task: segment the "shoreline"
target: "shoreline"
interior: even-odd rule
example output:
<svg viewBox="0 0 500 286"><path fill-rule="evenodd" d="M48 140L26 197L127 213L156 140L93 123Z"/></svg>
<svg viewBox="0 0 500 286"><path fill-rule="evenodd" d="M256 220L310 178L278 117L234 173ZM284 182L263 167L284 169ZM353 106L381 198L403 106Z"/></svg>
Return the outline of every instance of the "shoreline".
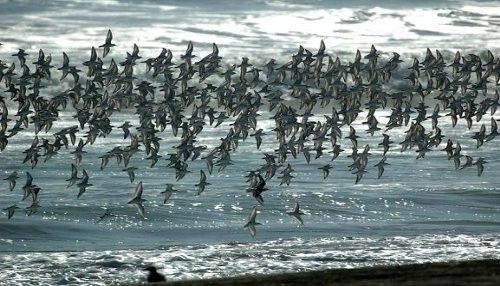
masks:
<svg viewBox="0 0 500 286"><path fill-rule="evenodd" d="M487 259L485 260L457 261L385 266L376 266L348 269L333 269L287 273L248 275L220 278L188 280L183 280L160 283L149 283L123 284L123 286L148 285L202 286L227 285L260 285L264 286L279 285L370 285L494 285L500 285L500 259Z"/></svg>

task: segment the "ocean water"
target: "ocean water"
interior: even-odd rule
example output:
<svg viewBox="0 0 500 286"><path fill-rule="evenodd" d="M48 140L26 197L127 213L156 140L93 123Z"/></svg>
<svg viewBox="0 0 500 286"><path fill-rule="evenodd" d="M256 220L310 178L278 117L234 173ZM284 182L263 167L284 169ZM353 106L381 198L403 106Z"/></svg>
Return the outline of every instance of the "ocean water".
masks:
<svg viewBox="0 0 500 286"><path fill-rule="evenodd" d="M126 121L132 122L131 133L136 134L139 119L133 107L114 112L111 117L112 132L83 148L86 152L77 167L79 177L85 169L91 185L79 199L77 186L67 187L77 143L61 150L46 162L42 155L34 168L24 158L35 137L34 125L17 132L0 155L0 209L15 205L19 208L9 220L5 209L0 219L0 285L104 285L145 281L144 266L154 265L171 280L374 265L490 258L500 258L500 191L499 184L500 146L497 138L477 147L474 137L484 123L489 134L491 118L498 119L498 113L487 113L469 129L465 120L460 118L454 128L446 110L441 110L438 126L445 136L442 143L419 160L415 147L402 152L399 143L403 141L410 125L376 132L371 136L366 131L367 110L363 110L351 125L357 131L360 153L367 144L371 153L365 175L358 183L348 167L352 163L348 124L341 127L343 137L337 141L345 150L332 162L328 143L322 156L307 163L302 154L291 155L266 184L262 206L246 190L249 186L246 175L264 165L264 153L273 154L278 146L274 131L276 110L270 111L266 103L258 111L257 126L267 133L259 150L253 136L240 141L231 156L232 164L219 171L218 165L210 175L203 157L219 145L237 119L233 115L216 128L206 123L195 144L206 147L197 160L187 160L189 173L179 181L166 160L180 142L169 126L156 135L161 138L158 163L152 167L143 148L131 157L129 166L137 167L134 181L130 182L123 163L112 158L102 171L100 157L115 148L130 145L119 126ZM107 67L112 59L121 63L137 43L142 60L157 56L163 47L172 51L174 63L180 63L190 40L194 44L194 62L211 53L213 43L217 44L222 61L220 73L246 56L255 67L263 67L271 58L281 65L289 61L301 45L315 54L323 40L328 54L346 65L354 60L357 49L365 57L373 43L380 54L379 64L389 61L393 52L399 53L403 61L383 89L390 91L407 84L404 78L414 58L424 59L427 47L435 54L437 49L450 64L457 50L466 58L471 52L486 59L488 49L497 59L500 52L500 5L495 1L390 1L143 1L0 1L0 60L8 65L16 64L15 82L22 76L18 59L11 55L24 48L32 73L40 49L52 57L52 79L43 81L42 96L50 97L72 87L72 79L59 80L64 51L80 71L80 82L84 85L86 68L81 63L89 59L91 47L103 45L108 29L112 29L114 46L103 61ZM476 166L456 169L443 150L448 139L462 144L462 155L485 158L484 172L479 177ZM74 108L61 109L51 130L38 132L38 138L53 141L56 131L78 124ZM22 199L27 171L40 188L38 212L26 215L32 198ZM380 180L374 165L383 158L382 133L388 134L394 142L386 155L388 164ZM144 218L129 203L139 182L143 182ZM159 87L160 81L148 74L144 63L138 63L134 71L134 85L146 79ZM309 121L322 123L333 107L341 108L333 99L326 108L316 107ZM3 93L9 112L8 130L14 126L18 103L10 100L10 93ZM244 226L254 205L258 210L255 237ZM387 124L391 109L389 104L375 112L380 128ZM294 168L291 184L281 184L281 175L288 163ZM299 202L304 224L300 225L289 214L295 203ZM197 196L196 184L200 181L200 170L204 171L210 184ZM476 99L493 98L498 89L491 76L487 92ZM162 193L168 183L178 190L165 204ZM14 171L18 172L17 186L11 192L6 178ZM296 99L284 96L286 105L304 113ZM429 116L437 101L428 96L426 102ZM320 168L326 164L333 164L329 176L325 178ZM75 135L86 141L87 126ZM432 130L429 118L422 123L428 132ZM100 219L107 209L112 215ZM187 110L183 121L188 122L190 114ZM102 47L96 51L102 57Z"/></svg>

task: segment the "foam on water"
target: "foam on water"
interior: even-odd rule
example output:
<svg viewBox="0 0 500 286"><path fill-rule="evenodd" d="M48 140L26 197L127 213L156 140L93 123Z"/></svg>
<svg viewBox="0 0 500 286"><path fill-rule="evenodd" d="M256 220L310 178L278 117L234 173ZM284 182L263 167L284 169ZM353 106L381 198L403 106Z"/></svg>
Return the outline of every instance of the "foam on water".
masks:
<svg viewBox="0 0 500 286"><path fill-rule="evenodd" d="M136 265L155 265L172 280L198 278L220 277L247 274L302 271L332 268L351 268L377 264L400 264L474 259L478 257L489 258L498 258L500 254L497 235L440 235L425 235L413 237L398 236L390 237L368 237L362 238L337 236L319 239L299 238L280 239L255 242L242 242L214 244L201 244L193 246L167 246L154 250L91 251L61 252L8 253L3 255L1 278L5 281L15 281L24 285L78 285L85 282L94 285L108 285L112 283L135 282L141 281L144 274ZM39 269L36 273L36 281L29 277L33 277L33 269Z"/></svg>
<svg viewBox="0 0 500 286"><path fill-rule="evenodd" d="M50 2L23 1L2 6L10 8L0 11L3 20L2 39L4 46L0 52L14 51L18 48L30 49L36 51L40 48L54 52L54 62L61 61L55 51L66 51L70 57L81 60L86 57L84 51L89 51L89 43L102 44L104 35L108 28L112 28L115 35L115 42L120 44L113 49L111 56L125 55L126 50L130 51L134 43L140 43L142 56L155 56L164 46L177 55L184 51L188 41L192 40L196 48L195 52L210 51L213 41L219 45L225 59L232 60L253 54L255 60L286 57L300 45L310 49L316 48L322 38L328 47L340 55L353 55L355 50L368 51L371 44L375 44L382 52L389 53L395 51L403 55L423 53L426 48L455 51L474 52L479 47L497 52L500 42L495 32L500 24L497 17L499 9L495 1L479 1L475 2L459 1L444 1L440 3L403 3L395 4L390 1L378 1L374 7L372 2L360 1L319 1L309 5L294 6L287 2L265 1L245 1L237 4L226 1L180 2L148 1L131 4L125 1L98 1L91 4L77 1Z"/></svg>

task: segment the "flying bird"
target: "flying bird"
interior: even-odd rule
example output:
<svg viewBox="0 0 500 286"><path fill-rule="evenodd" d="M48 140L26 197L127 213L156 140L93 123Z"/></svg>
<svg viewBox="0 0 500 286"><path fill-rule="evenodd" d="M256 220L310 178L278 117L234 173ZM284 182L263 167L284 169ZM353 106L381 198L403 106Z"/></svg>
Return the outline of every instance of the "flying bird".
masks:
<svg viewBox="0 0 500 286"><path fill-rule="evenodd" d="M200 170L200 182L195 185L197 189L197 195L199 195L204 191L206 186L211 184L209 183L207 183L206 180L207 179L205 174L203 170Z"/></svg>
<svg viewBox="0 0 500 286"><path fill-rule="evenodd" d="M79 188L79 192L77 196L77 198L80 198L81 194L82 196L85 191L86 191L87 187L93 186L92 184L88 183L89 177L84 168L83 171L83 176L81 180L77 185Z"/></svg>
<svg viewBox="0 0 500 286"><path fill-rule="evenodd" d="M112 33L110 29L108 29L108 30L105 42L104 44L99 46L104 48L103 53L103 58L110 52L110 48L116 45L111 43L113 37Z"/></svg>
<svg viewBox="0 0 500 286"><path fill-rule="evenodd" d="M97 218L96 223L100 223L101 221L107 217L113 216L112 211L110 209L106 208L104 213L98 217L98 220Z"/></svg>
<svg viewBox="0 0 500 286"><path fill-rule="evenodd" d="M7 178L3 179L6 180L9 182L9 190L12 192L16 185L16 181L19 177L17 173L17 171L13 171Z"/></svg>
<svg viewBox="0 0 500 286"><path fill-rule="evenodd" d="M302 219L301 217L304 213L300 211L299 207L299 203L297 202L295 202L293 211L289 212L286 213L291 216L301 225L303 225L304 224Z"/></svg>
<svg viewBox="0 0 500 286"><path fill-rule="evenodd" d="M164 195L164 199L163 203L166 204L166 203L174 192L176 192L178 191L173 188L173 184L167 184L166 189L160 193Z"/></svg>
<svg viewBox="0 0 500 286"><path fill-rule="evenodd" d="M333 168L331 164L327 164L323 166L318 168L319 169L323 171L323 179L326 179L329 175L329 170Z"/></svg>
<svg viewBox="0 0 500 286"><path fill-rule="evenodd" d="M264 204L264 201L262 196L262 192L269 190L265 187L266 183L265 179L259 174L258 175L256 186L251 187L249 190L257 201L262 205Z"/></svg>
<svg viewBox="0 0 500 286"><path fill-rule="evenodd" d="M136 208L140 217L144 219L145 218L144 214L145 214L144 208L142 203L147 200L143 199L142 200L143 188L142 180L136 187L135 192L133 198L127 203L135 206Z"/></svg>
<svg viewBox="0 0 500 286"><path fill-rule="evenodd" d="M10 220L13 216L14 214L16 209L19 209L19 206L18 208L15 204L11 206L4 209L4 211L7 211L8 219Z"/></svg>
<svg viewBox="0 0 500 286"><path fill-rule="evenodd" d="M254 206L249 216L248 222L244 225L244 228L249 229L250 232L252 237L255 237L256 233L256 229L255 227L256 225L260 225L260 223L256 222L257 208L258 207Z"/></svg>

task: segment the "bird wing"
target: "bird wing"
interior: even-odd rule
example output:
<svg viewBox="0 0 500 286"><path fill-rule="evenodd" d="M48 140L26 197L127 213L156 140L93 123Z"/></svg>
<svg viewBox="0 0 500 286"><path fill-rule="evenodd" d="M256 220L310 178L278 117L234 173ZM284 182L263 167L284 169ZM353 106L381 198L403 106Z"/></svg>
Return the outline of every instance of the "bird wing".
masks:
<svg viewBox="0 0 500 286"><path fill-rule="evenodd" d="M299 212L299 203L297 202L295 202L294 208L293 212L298 214Z"/></svg>
<svg viewBox="0 0 500 286"><path fill-rule="evenodd" d="M109 28L107 33L106 40L106 44L110 44L113 38L113 37L112 33L110 29Z"/></svg>
<svg viewBox="0 0 500 286"><path fill-rule="evenodd" d="M134 195L132 199L129 203L137 202L141 202L142 201L143 185L141 180L138 185L136 187Z"/></svg>
<svg viewBox="0 0 500 286"><path fill-rule="evenodd" d="M29 172L26 172L27 177L26 184L27 185L31 185L33 180L33 178Z"/></svg>
<svg viewBox="0 0 500 286"><path fill-rule="evenodd" d="M250 225L248 228L252 237L255 237L256 233L256 229L254 225Z"/></svg>
<svg viewBox="0 0 500 286"><path fill-rule="evenodd" d="M145 218L145 211L143 206L142 203L134 203L134 207L135 207L140 217L143 219Z"/></svg>
<svg viewBox="0 0 500 286"><path fill-rule="evenodd" d="M256 220L257 210L258 209L254 206L249 216L249 223L253 223L254 224Z"/></svg>
<svg viewBox="0 0 500 286"><path fill-rule="evenodd" d="M193 45L192 41L189 41L187 49L185 55L191 55L192 51L193 51Z"/></svg>
<svg viewBox="0 0 500 286"><path fill-rule="evenodd" d="M166 203L171 196L172 195L172 191L168 190L165 191L161 193L163 193L165 197L164 198L164 204L166 204Z"/></svg>
<svg viewBox="0 0 500 286"><path fill-rule="evenodd" d="M139 50L138 46L134 43L133 52L132 54L135 56L137 56L139 52Z"/></svg>

